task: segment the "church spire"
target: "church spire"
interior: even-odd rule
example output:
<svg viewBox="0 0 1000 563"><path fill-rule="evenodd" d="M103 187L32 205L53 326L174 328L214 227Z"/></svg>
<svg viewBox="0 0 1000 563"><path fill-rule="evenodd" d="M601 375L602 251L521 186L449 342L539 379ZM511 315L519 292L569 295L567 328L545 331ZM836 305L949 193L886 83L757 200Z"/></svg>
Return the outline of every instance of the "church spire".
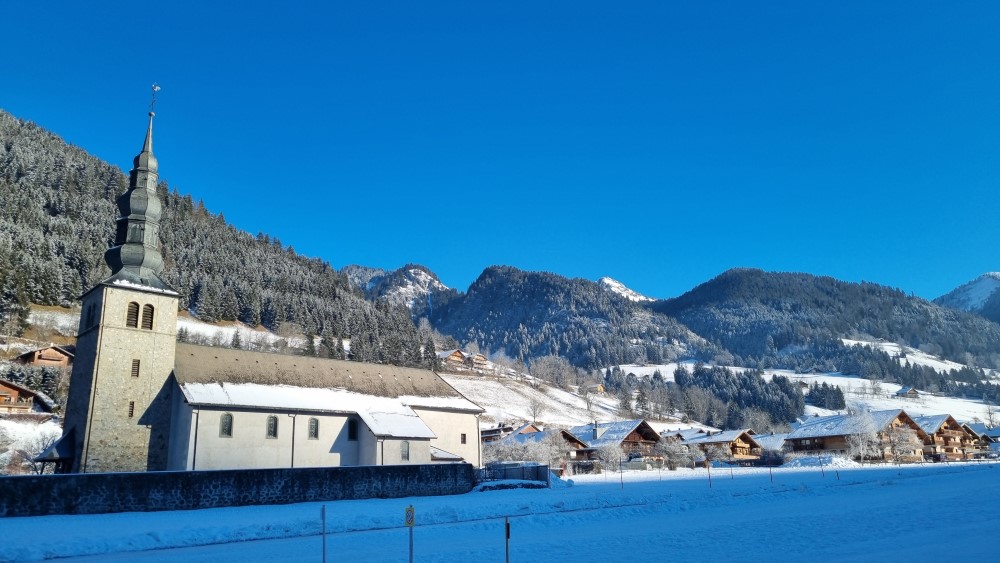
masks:
<svg viewBox="0 0 1000 563"><path fill-rule="evenodd" d="M113 274L105 283L112 283L119 280L159 289L173 290L160 277L163 267L163 260L159 250L158 230L162 207L156 192L158 181L158 163L153 153L153 125L155 96L160 87L154 84L147 131L142 150L133 160L133 168L130 172L128 190L117 199L119 214L116 224L115 244L105 252L105 260Z"/></svg>

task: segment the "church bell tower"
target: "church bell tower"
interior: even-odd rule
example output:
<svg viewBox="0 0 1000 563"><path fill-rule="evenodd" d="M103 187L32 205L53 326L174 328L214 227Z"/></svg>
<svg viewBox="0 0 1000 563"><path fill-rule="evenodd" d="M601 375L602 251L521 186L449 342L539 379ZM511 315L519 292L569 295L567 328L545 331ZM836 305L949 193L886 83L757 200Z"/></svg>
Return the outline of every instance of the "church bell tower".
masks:
<svg viewBox="0 0 1000 563"><path fill-rule="evenodd" d="M106 251L105 260L112 274L83 295L77 346L66 410L63 441L67 441L73 452L69 470L73 472L118 472L166 470L169 439L171 376L174 364L178 294L161 277L163 261L159 248L158 232L162 208L157 192L157 161L153 153L153 103L142 150L134 159L127 191L117 198L118 215L113 246Z"/></svg>

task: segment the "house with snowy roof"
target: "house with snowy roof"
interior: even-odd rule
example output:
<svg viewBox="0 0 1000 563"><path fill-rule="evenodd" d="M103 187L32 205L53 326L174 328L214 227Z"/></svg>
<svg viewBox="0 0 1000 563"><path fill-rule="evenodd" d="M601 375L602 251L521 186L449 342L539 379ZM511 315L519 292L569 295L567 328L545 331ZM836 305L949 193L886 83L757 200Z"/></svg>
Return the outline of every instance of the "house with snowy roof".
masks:
<svg viewBox="0 0 1000 563"><path fill-rule="evenodd" d="M16 362L24 365L41 366L47 366L63 368L71 367L75 353L75 346L71 345L52 345L22 353L13 360Z"/></svg>
<svg viewBox="0 0 1000 563"><path fill-rule="evenodd" d="M891 432L896 429L907 428L913 431L920 440L924 440L927 434L906 412L897 409L807 418L786 436L786 443L793 452L822 453L845 455L851 453L850 441L852 436L872 434L879 445L876 455L879 459L886 459L889 454ZM904 457L913 460L922 459L921 448L914 446Z"/></svg>
<svg viewBox="0 0 1000 563"><path fill-rule="evenodd" d="M591 448L596 450L608 445L615 445L620 447L624 453L640 453L647 456L652 453L654 447L661 439L658 433L645 421L641 419L633 420L610 422L596 422L571 428L569 432L584 442Z"/></svg>
<svg viewBox="0 0 1000 563"><path fill-rule="evenodd" d="M758 460L762 452L761 446L754 438L748 429L741 430L707 431L694 434L683 440L683 443L691 448L697 448L709 458L722 452L727 452L721 459L747 463Z"/></svg>
<svg viewBox="0 0 1000 563"><path fill-rule="evenodd" d="M421 464L462 461L481 466L479 408L430 370L199 346L177 342L177 314L180 295L161 276L164 266L158 239L162 206L157 193L157 161L152 152L153 115L151 111L143 149L134 159L127 191L119 197L114 244L104 255L112 274L82 295L82 309L62 437L37 459L56 464L58 472L122 472L182 470L327 467L354 465Z"/></svg>
<svg viewBox="0 0 1000 563"><path fill-rule="evenodd" d="M956 460L974 458L981 451L978 437L948 414L940 414L914 417L914 420L925 433L923 453L927 457L937 460Z"/></svg>
<svg viewBox="0 0 1000 563"><path fill-rule="evenodd" d="M914 399L919 398L920 394L918 390L912 387L904 386L898 390L895 394L896 397Z"/></svg>
<svg viewBox="0 0 1000 563"><path fill-rule="evenodd" d="M585 442L574 435L569 430L554 428L547 428L540 431L532 432L512 433L504 438L500 443L532 444L541 443L557 437L563 447L561 457L559 461L563 466L568 462L584 461L591 459L593 450Z"/></svg>

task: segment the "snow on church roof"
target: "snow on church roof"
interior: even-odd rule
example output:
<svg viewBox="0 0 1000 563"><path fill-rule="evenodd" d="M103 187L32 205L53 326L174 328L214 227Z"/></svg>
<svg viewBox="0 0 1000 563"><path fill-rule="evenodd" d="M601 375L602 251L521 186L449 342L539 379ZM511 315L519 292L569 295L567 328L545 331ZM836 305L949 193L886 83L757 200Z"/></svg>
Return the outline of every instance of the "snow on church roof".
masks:
<svg viewBox="0 0 1000 563"><path fill-rule="evenodd" d="M176 348L174 375L188 402L193 405L258 408L340 413L356 413L377 436L435 438L434 434L412 409L425 408L480 413L483 409L466 398L431 370L300 356L291 356L178 343Z"/></svg>
<svg viewBox="0 0 1000 563"><path fill-rule="evenodd" d="M359 394L341 389L322 389L298 387L285 385L264 385L249 383L181 383L180 387L188 403L194 406L258 408L337 413L356 413L376 436L386 436L400 438L436 438L435 434L426 426L415 412L398 399Z"/></svg>

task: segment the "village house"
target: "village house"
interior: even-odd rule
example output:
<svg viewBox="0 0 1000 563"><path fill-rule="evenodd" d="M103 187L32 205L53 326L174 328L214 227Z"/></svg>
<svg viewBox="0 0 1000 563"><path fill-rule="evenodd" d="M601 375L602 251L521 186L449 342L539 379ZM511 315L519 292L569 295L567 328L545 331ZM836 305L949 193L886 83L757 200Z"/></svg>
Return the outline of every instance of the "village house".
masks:
<svg viewBox="0 0 1000 563"><path fill-rule="evenodd" d="M548 428L544 430L532 432L512 433L501 441L519 444L526 444L541 443L556 436L562 446L559 459L551 459L546 461L554 463L553 470L558 467L560 471L564 471L575 462L586 461L590 459L592 450L585 442L574 435L569 431L564 429Z"/></svg>
<svg viewBox="0 0 1000 563"><path fill-rule="evenodd" d="M37 459L56 464L58 472L122 472L179 470L322 467L361 465L419 464L462 461L481 466L479 417L483 411L430 370L199 346L177 342L178 293L160 277L164 266L157 236L162 205L157 194L157 161L152 152L153 115L151 111L145 141L130 173L128 190L117 199L118 217L114 244L104 255L112 274L84 294L62 437Z"/></svg>
<svg viewBox="0 0 1000 563"><path fill-rule="evenodd" d="M14 358L15 362L25 365L40 366L47 366L63 368L71 367L73 361L75 350L75 345L59 346L53 345L46 347L26 352Z"/></svg>
<svg viewBox="0 0 1000 563"><path fill-rule="evenodd" d="M902 410L887 410L845 415L843 414L808 418L786 436L786 443L792 452L825 453L840 455L852 454L851 436L869 434L873 435L877 444L874 457L880 460L887 459L893 454L890 450L897 445L891 444L890 433L895 429L910 428L920 440L926 439L926 434L914 420ZM912 445L904 452L893 452L898 456L909 461L918 461L922 459L922 446Z"/></svg>
<svg viewBox="0 0 1000 563"><path fill-rule="evenodd" d="M979 452L978 437L965 428L950 415L945 414L916 417L913 419L925 433L923 453L926 458L942 461L974 458Z"/></svg>
<svg viewBox="0 0 1000 563"><path fill-rule="evenodd" d="M899 398L916 399L920 397L920 394L918 390L912 387L903 387L895 393L895 396Z"/></svg>
<svg viewBox="0 0 1000 563"><path fill-rule="evenodd" d="M603 447L610 444L618 446L624 454L631 454L652 455L654 446L661 440L659 435L648 423L641 419L612 422L597 422L572 428L568 431L573 435L586 443L588 447L594 450L599 450Z"/></svg>
<svg viewBox="0 0 1000 563"><path fill-rule="evenodd" d="M5 380L0 380L0 414L21 414L33 412L34 407L35 393L24 387Z"/></svg>
<svg viewBox="0 0 1000 563"><path fill-rule="evenodd" d="M697 448L709 459L732 461L739 463L750 463L760 459L762 448L747 429L742 430L708 431L700 431L683 439L683 443L691 448ZM712 457L725 451L724 456L718 458Z"/></svg>

